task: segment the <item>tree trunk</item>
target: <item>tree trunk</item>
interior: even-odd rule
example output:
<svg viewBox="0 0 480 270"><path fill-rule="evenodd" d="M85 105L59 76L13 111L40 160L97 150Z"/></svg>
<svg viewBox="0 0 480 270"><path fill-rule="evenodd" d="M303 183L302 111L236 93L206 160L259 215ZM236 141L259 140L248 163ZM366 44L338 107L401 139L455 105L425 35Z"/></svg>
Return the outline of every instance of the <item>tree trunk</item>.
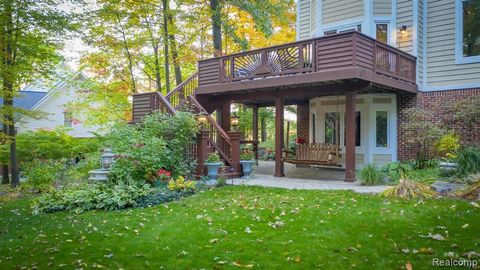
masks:
<svg viewBox="0 0 480 270"><path fill-rule="evenodd" d="M133 63L132 56L129 49L127 42L124 26L121 23L120 17L117 12L116 15L117 21L120 28L123 40L123 43L127 58L129 71L130 75L131 85L131 89L132 93L136 93L137 92L135 78L133 72Z"/></svg>
<svg viewBox="0 0 480 270"><path fill-rule="evenodd" d="M164 25L163 23L164 32L164 47L165 67L165 78L166 82L165 84L167 93L170 92L170 80L169 59L169 49L168 40L169 36L168 31L168 4L167 0L162 0L163 6L163 17Z"/></svg>
<svg viewBox="0 0 480 270"><path fill-rule="evenodd" d="M19 184L19 176L17 159L16 146L13 105L15 74L15 60L14 58L15 54L13 49L14 47L14 37L15 33L13 25L13 4L11 0L5 0L4 3L4 17L3 15L5 31L2 43L3 56L2 61L4 62L3 81L3 90L4 106L7 110L5 119L7 123L3 123L8 126L8 132L10 143L10 158L11 174L12 178L11 183L13 187L17 187Z"/></svg>
<svg viewBox="0 0 480 270"><path fill-rule="evenodd" d="M261 117L261 142L265 142L267 139L266 121L266 117Z"/></svg>
<svg viewBox="0 0 480 270"><path fill-rule="evenodd" d="M161 82L160 65L159 58L158 45L153 45L154 56L155 72L156 90L157 92L161 92Z"/></svg>
<svg viewBox="0 0 480 270"><path fill-rule="evenodd" d="M10 182L9 172L9 168L8 164L4 164L6 165L2 165L2 184L9 184ZM3 133L5 137L7 136L8 132L8 128L6 119L8 119L8 115L4 117L3 126Z"/></svg>
<svg viewBox="0 0 480 270"><path fill-rule="evenodd" d="M221 9L220 5L219 0L210 0L211 19L212 23L213 47L214 45L214 56L217 57L222 55L222 47L221 26Z"/></svg>
<svg viewBox="0 0 480 270"><path fill-rule="evenodd" d="M174 67L174 69L176 84L177 85L181 84L183 80L182 77L178 51L177 46L178 48L177 43L175 35L175 29L176 31L175 25L168 3L167 4L167 15L168 23L170 27L169 35L170 51L171 49L172 60Z"/></svg>

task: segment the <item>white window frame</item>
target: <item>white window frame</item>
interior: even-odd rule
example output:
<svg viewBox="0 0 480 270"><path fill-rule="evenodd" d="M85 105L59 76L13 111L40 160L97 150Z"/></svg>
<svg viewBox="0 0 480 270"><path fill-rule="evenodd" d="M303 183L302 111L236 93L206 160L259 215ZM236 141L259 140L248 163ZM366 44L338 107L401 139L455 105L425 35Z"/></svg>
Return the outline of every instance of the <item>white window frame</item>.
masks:
<svg viewBox="0 0 480 270"><path fill-rule="evenodd" d="M356 21L345 22L341 24L343 22L337 22L333 23L325 24L321 30L321 36L325 36L325 34L324 33L332 30L336 30L338 34L342 31L355 30L357 30L357 26L361 24L362 32L363 33L365 33L365 25L364 25L362 20L354 20Z"/></svg>
<svg viewBox="0 0 480 270"><path fill-rule="evenodd" d="M387 26L387 44L393 46L392 43L392 29L392 25L390 20L374 20L373 25L372 36L376 39L377 39L376 34L376 28L377 24L386 24Z"/></svg>
<svg viewBox="0 0 480 270"><path fill-rule="evenodd" d="M480 63L480 55L472 56L463 56L463 12L462 7L463 9L463 2L467 0L455 0L455 64Z"/></svg>

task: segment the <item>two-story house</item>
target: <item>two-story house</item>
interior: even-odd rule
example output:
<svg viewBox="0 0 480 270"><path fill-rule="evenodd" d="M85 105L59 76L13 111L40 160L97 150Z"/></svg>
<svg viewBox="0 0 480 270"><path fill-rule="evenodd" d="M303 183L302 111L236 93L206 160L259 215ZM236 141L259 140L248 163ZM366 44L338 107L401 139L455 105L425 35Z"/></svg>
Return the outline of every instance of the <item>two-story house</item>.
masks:
<svg viewBox="0 0 480 270"><path fill-rule="evenodd" d="M480 35L478 24L480 5L478 0L297 0L297 42L199 61L197 73L167 95L152 93L134 96L133 118L136 122L145 114L155 110L171 112L187 107L208 116L204 126L208 128L202 136L206 141L198 146L199 172L201 172L206 153L213 149L219 152L225 162L239 173L237 134L229 132L230 103L235 102L251 106L253 110L254 140L258 138L258 107L275 106L276 120L275 176L284 176L284 162L307 165L343 166L346 181L354 181L354 169L370 163L382 164L411 158L415 153L408 148L402 126L405 108L426 104L439 115L443 113L442 101L462 99L480 95ZM308 143L298 146L295 158L284 154L284 105L297 105L297 132ZM216 110L221 111L219 124L208 115Z"/></svg>

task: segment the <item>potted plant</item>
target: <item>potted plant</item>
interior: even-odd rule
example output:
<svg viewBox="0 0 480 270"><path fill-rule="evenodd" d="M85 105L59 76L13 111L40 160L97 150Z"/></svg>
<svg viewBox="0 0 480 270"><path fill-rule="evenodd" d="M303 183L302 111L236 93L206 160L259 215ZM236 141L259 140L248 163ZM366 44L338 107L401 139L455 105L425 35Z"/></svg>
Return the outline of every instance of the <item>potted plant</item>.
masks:
<svg viewBox="0 0 480 270"><path fill-rule="evenodd" d="M205 163L206 167L207 166L209 181L214 185L218 176L218 168L223 165L223 163L220 159L220 156L215 152L211 153L210 153Z"/></svg>
<svg viewBox="0 0 480 270"><path fill-rule="evenodd" d="M254 157L252 152L250 151L246 152L245 152L240 155L240 164L242 165L244 177L246 178L250 177L251 174L254 161Z"/></svg>

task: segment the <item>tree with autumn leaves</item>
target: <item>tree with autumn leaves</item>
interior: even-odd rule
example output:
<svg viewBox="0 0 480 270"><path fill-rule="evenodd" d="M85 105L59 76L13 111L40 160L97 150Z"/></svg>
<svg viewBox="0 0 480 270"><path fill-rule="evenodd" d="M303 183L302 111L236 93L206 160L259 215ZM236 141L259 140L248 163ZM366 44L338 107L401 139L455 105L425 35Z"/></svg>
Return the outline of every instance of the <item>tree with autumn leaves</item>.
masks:
<svg viewBox="0 0 480 270"><path fill-rule="evenodd" d="M82 38L85 48L80 61L81 68L90 78L80 85L79 98L67 106L71 112L89 116L86 124L105 124L130 117L131 106L129 99L133 93L156 91L166 93L196 71L196 62L202 58L288 42L294 40L295 2L291 0L268 0L252 1L230 0L101 0L3 0L0 6L0 77L2 104L1 110L3 129L1 135L2 144L9 146L11 181L15 187L19 183L15 136L15 115L32 113L13 107L13 99L22 88L40 78L48 78L62 59L60 52L66 40L76 36ZM4 184L10 181L7 172L3 177Z"/></svg>
<svg viewBox="0 0 480 270"><path fill-rule="evenodd" d="M295 19L295 2L291 0L240 1L232 0L226 1L212 0L207 1L181 0L97 0L85 8L90 15L83 25L83 39L89 50L82 56L81 65L91 78L83 88L90 91L83 93L83 98L70 105L73 111L85 113L91 116L88 121L94 124L110 123L115 119L129 119L131 106L127 99L134 93L157 91L166 94L188 77L195 72L197 61L204 58L293 41L295 37L294 25Z"/></svg>
<svg viewBox="0 0 480 270"><path fill-rule="evenodd" d="M19 115L25 115L34 116L31 112L14 107L13 100L22 88L40 78L46 80L53 72L55 67L61 59L59 52L63 46L63 42L69 38L69 34L76 30L76 14L70 8L61 9L57 7L64 5L73 5L81 3L74 0L70 1L64 0L2 0L0 4L0 85L3 102L0 109L2 129L1 137L2 145L8 146L12 186L19 186L18 162L17 161L15 121ZM3 183L9 183L8 167L4 165Z"/></svg>

